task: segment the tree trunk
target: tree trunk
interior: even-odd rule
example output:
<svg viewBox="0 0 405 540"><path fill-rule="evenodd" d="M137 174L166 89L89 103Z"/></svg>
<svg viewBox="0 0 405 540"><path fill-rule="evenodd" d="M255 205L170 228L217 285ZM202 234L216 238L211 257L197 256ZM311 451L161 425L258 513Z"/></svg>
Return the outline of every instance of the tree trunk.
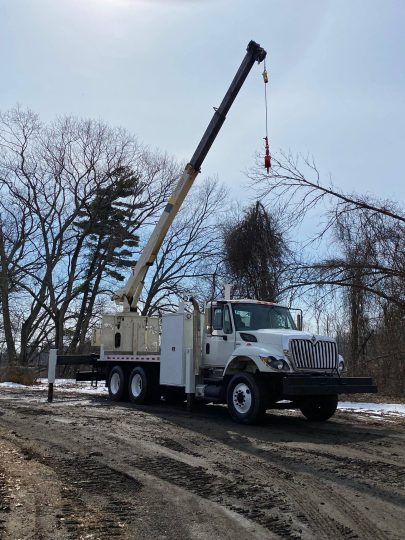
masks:
<svg viewBox="0 0 405 540"><path fill-rule="evenodd" d="M86 336L91 319L93 315L93 311L94 305L97 295L102 277L105 268L101 268L99 272L93 285L92 291L90 297L82 322L79 345L79 353L85 352L84 351Z"/></svg>
<svg viewBox="0 0 405 540"><path fill-rule="evenodd" d="M55 317L55 347L61 355L63 353L64 345L63 341L64 333L64 313L60 310L56 310Z"/></svg>
<svg viewBox="0 0 405 540"><path fill-rule="evenodd" d="M8 360L10 364L15 364L17 361L17 356L12 325L9 304L9 289L8 262L5 251L3 232L0 223L0 282L1 300L3 324L6 343Z"/></svg>
<svg viewBox="0 0 405 540"><path fill-rule="evenodd" d="M361 283L361 278L359 275L355 275L352 279L352 286L349 293L350 299L350 357L352 365L352 371L355 376L359 373L359 354L361 334L361 329L364 316L363 312L362 301L363 292L360 287Z"/></svg>
<svg viewBox="0 0 405 540"><path fill-rule="evenodd" d="M17 355L16 351L11 319L9 306L9 302L7 282L7 277L4 277L4 272L2 271L0 279L1 279L0 287L1 291L2 316L3 320L3 325L6 342L8 362L11 364L17 364Z"/></svg>

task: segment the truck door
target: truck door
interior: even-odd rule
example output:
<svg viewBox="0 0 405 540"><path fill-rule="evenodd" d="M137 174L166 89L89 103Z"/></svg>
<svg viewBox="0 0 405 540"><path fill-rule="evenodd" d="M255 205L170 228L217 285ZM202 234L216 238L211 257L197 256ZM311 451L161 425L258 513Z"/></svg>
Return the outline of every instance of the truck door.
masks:
<svg viewBox="0 0 405 540"><path fill-rule="evenodd" d="M228 360L235 348L235 329L232 320L229 306L225 304L213 304L210 310L209 316L211 324L208 326L204 348L204 365L209 366L225 366Z"/></svg>

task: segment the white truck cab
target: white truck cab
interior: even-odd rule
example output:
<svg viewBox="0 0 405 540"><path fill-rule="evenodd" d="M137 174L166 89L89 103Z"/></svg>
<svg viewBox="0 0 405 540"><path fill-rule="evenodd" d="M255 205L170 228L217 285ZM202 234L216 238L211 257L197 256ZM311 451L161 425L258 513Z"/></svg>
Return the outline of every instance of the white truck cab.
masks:
<svg viewBox="0 0 405 540"><path fill-rule="evenodd" d="M220 300L207 304L205 312L205 332L202 357L202 367L223 368L225 373L234 371L237 364L243 359L252 361L252 370L263 372L319 372L319 370L327 372L344 370L344 362L342 357L338 355L336 342L332 337L320 336L301 331L288 308L279 304L246 299L239 300Z"/></svg>

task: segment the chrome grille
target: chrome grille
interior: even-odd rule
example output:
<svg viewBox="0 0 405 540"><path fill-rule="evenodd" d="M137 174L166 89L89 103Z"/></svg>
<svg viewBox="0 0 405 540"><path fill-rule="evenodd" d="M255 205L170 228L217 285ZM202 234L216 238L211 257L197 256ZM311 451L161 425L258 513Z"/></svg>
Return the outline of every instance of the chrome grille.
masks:
<svg viewBox="0 0 405 540"><path fill-rule="evenodd" d="M337 347L335 342L329 341L318 341L314 343L307 339L294 339L290 341L290 349L293 361L297 369L334 369L337 364Z"/></svg>

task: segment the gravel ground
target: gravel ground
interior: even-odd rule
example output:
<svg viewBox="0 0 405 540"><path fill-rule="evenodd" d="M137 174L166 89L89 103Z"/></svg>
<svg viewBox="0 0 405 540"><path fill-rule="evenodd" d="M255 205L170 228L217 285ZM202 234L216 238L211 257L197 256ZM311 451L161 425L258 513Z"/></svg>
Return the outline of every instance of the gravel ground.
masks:
<svg viewBox="0 0 405 540"><path fill-rule="evenodd" d="M401 539L405 537L405 419L401 417L375 417L364 413L340 411L328 423L309 423L296 412L285 411L269 414L261 426L240 426L230 420L223 406L200 406L190 415L183 406L173 407L162 404L148 407L111 404L105 396L68 393L58 393L54 404L46 404L44 391L18 388L0 388L0 539L157 539L161 540L258 538L347 539Z"/></svg>

